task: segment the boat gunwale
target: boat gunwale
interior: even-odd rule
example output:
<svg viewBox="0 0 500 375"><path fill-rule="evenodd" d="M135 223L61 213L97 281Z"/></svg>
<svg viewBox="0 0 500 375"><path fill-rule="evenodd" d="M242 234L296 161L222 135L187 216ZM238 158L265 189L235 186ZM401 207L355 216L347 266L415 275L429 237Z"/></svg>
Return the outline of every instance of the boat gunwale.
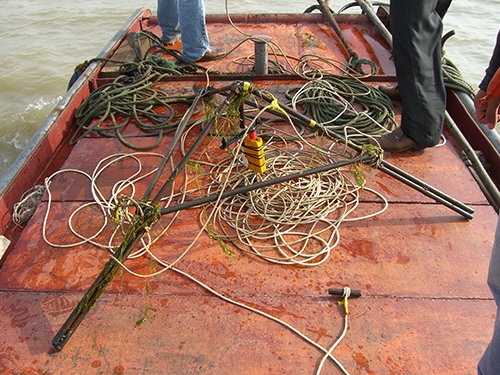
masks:
<svg viewBox="0 0 500 375"><path fill-rule="evenodd" d="M322 13L279 13L275 14L267 13L246 13L241 14L230 14L230 20L226 14L206 14L206 23L215 23L228 24L232 22L240 24L275 23L285 23L289 24L300 23L321 23L328 24ZM334 13L335 19L338 23L361 24L369 25L375 29L367 15L363 14L340 14Z"/></svg>

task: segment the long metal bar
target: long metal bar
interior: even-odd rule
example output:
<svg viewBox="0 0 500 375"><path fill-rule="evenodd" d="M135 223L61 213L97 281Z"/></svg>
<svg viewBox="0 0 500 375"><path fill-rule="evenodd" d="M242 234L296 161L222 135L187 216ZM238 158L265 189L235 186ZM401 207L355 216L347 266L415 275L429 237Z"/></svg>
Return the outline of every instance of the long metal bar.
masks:
<svg viewBox="0 0 500 375"><path fill-rule="evenodd" d="M440 198L440 202L443 203L448 202L452 205L459 208L464 211L470 214L474 213L474 209L455 199L443 192L439 190L433 188L421 180L397 167L385 161L383 161L380 166L379 169L387 173L392 175L396 175L398 179L401 178L401 180L410 186L426 194L428 192L430 197L434 197Z"/></svg>
<svg viewBox="0 0 500 375"><path fill-rule="evenodd" d="M356 61L359 57L355 51L350 47L349 43L346 38L344 33L335 19L332 14L328 6L327 2L321 0L317 0L319 5L319 9L323 15L327 20L330 24L339 38L342 44L346 50L350 58Z"/></svg>
<svg viewBox="0 0 500 375"><path fill-rule="evenodd" d="M431 198L449 208L460 214L468 219L472 219L474 210L465 205L466 209L462 208L464 205L460 202L456 200L452 199L447 199L443 197L444 193L437 191L441 194L436 194L435 190L426 188L424 184L422 184L420 180L415 180L414 176L410 176L413 178L406 178L405 175L395 171L383 165L379 165L378 168L381 171L395 178L416 190Z"/></svg>
<svg viewBox="0 0 500 375"><path fill-rule="evenodd" d="M164 208L159 212L163 215L198 206L221 199L233 196L238 194L242 194L265 187L311 175L320 173L345 166L357 163L368 163L373 162L373 156L368 154L359 157L343 161L329 164L301 171L296 173L285 175L272 179L259 182L248 186L244 186L211 195L191 201L184 202L174 206Z"/></svg>
<svg viewBox="0 0 500 375"><path fill-rule="evenodd" d="M129 244L122 243L113 255L113 257L106 263L101 272L67 319L53 339L52 344L55 349L61 350L76 330L89 311L97 302L100 296L106 287L113 279L115 274L120 268L120 264L117 260L122 262L126 260L141 238L145 233L145 229L141 228L134 233L128 233L131 237ZM213 117L200 134L196 140L179 163L153 200L152 204L158 203L161 198L161 194L165 192L171 185L194 152L208 134L219 115L226 109L228 104L236 94L235 89L231 92L220 107L217 115ZM145 219L153 219L151 216Z"/></svg>
<svg viewBox="0 0 500 375"><path fill-rule="evenodd" d="M392 36L386 27L381 21L377 15L372 5L369 1L363 0L356 0L356 2L367 15L370 20L379 30L384 38L392 49Z"/></svg>
<svg viewBox="0 0 500 375"><path fill-rule="evenodd" d="M153 204L158 203L163 197L168 188L169 188L182 169L195 151L204 139L210 132L213 125L217 119L226 109L230 102L237 94L234 87L229 95L220 106L217 115L213 116L211 120L207 125L202 131L185 155L181 160L176 168L175 167L170 176L162 187L158 192L152 201ZM237 84L232 85L236 86Z"/></svg>
<svg viewBox="0 0 500 375"><path fill-rule="evenodd" d="M191 105L188 110L184 115L178 125L172 141L169 146L160 164L157 169L155 174L146 191L144 195L144 200L149 200L153 190L163 171L171 157L171 156L187 125L198 102L202 95L203 91L200 91L195 97Z"/></svg>
<svg viewBox="0 0 500 375"><path fill-rule="evenodd" d="M449 129L462 148L471 165L470 168L473 176L490 203L494 208L496 212L500 212L500 193L498 189L469 143L460 130L454 121L448 113L445 114L445 122L448 126Z"/></svg>
<svg viewBox="0 0 500 375"><path fill-rule="evenodd" d="M455 199L437 189L421 180L416 178L396 167L384 160L379 163L380 170L389 174L393 177L413 188L425 195L446 206L470 220L473 218L474 209ZM287 106L280 104L280 107L289 115L297 120L302 125L311 127L313 130L316 126L320 130L342 141L346 141L344 137L325 127L316 125L313 120ZM262 94L258 90L254 90L253 93L269 103L273 100L267 95ZM361 151L361 145L350 140L347 145L357 151ZM273 113L284 118L285 117L280 111L273 111ZM254 102L248 104L256 105Z"/></svg>

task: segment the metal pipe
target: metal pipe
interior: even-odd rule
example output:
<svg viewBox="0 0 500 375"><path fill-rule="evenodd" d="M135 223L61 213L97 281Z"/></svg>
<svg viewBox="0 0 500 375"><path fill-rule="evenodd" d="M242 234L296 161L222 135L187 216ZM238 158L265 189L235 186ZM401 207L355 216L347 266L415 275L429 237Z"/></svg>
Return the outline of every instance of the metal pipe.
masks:
<svg viewBox="0 0 500 375"><path fill-rule="evenodd" d="M372 162L374 157L368 154L359 157L340 162L325 165L295 173L278 177L273 179L262 181L248 186L244 186L219 193L214 194L191 201L184 202L175 206L163 208L160 212L163 215L198 206L218 200L233 196L238 194L242 194L265 187L311 175L321 173L330 170L357 163L365 163Z"/></svg>
<svg viewBox="0 0 500 375"><path fill-rule="evenodd" d="M166 153L157 169L157 170L144 195L144 200L149 200L152 193L154 187L159 179L179 140L188 122L192 115L197 104L203 93L203 89L197 94L188 110L184 115L179 124L174 135L174 137L168 148Z"/></svg>
<svg viewBox="0 0 500 375"><path fill-rule="evenodd" d="M484 124L479 123L475 109L473 101L468 94L459 90L454 90L458 98L474 121L488 139L495 149L500 153L500 135L498 131L494 129L490 129Z"/></svg>
<svg viewBox="0 0 500 375"><path fill-rule="evenodd" d="M498 213L500 209L500 192L480 161L476 153L471 146L449 114L447 112L445 118L445 122L455 139L457 140L470 163L471 172L476 181L490 203Z"/></svg>
<svg viewBox="0 0 500 375"><path fill-rule="evenodd" d="M106 287L113 279L120 266L116 259L120 261L125 261L128 257L145 232L145 228L136 228L137 232L126 234L131 236L130 243L125 245L123 242L115 252L112 258L107 262L98 276L84 295L53 339L52 344L55 349L61 350L76 330L89 311L97 302L100 296ZM237 82L232 85L233 89L220 107L217 115L213 117L183 158L179 163L153 200L153 204L160 202L162 192L163 193L169 188L180 171L209 132L218 117L226 108L230 101L236 94L236 88L240 84ZM150 216L145 220L154 219L154 217Z"/></svg>
<svg viewBox="0 0 500 375"><path fill-rule="evenodd" d="M379 30L384 38L392 49L392 36L386 27L381 21L377 15L372 5L369 1L361 0L356 0L356 2L367 15L371 21Z"/></svg>
<svg viewBox="0 0 500 375"><path fill-rule="evenodd" d="M268 75L268 43L273 39L267 35L257 35L252 38L252 40L254 43L254 51L255 59L254 57L255 62L254 69L255 73L259 75Z"/></svg>
<svg viewBox="0 0 500 375"><path fill-rule="evenodd" d="M438 190L433 188L429 185L425 184L424 181L407 178L403 175L395 171L383 164L380 164L378 169L402 182L425 195L429 197L460 214L468 219L472 219L474 210L460 202L446 195ZM466 209L462 208L465 207Z"/></svg>
<svg viewBox="0 0 500 375"><path fill-rule="evenodd" d="M319 9L323 15L331 25L347 52L350 60L357 60L359 57L355 51L350 47L349 43L346 38L345 35L337 22L333 16L328 6L328 3L323 0L317 0L319 5Z"/></svg>
<svg viewBox="0 0 500 375"><path fill-rule="evenodd" d="M474 209L440 191L432 186L394 166L383 159L379 164L378 169L388 174L418 191L425 195L446 206L470 220L474 217L472 215ZM280 107L288 114L296 119L300 124L313 128L317 126L322 131L340 140L345 142L345 138L333 131L322 126L315 125L315 122L304 115L286 106L280 104ZM268 102L272 102L271 98L255 89L251 92ZM361 146L358 142L349 141L348 146L359 152L361 151ZM273 113L281 117L286 117L278 111L273 111ZM253 106L255 103L248 102Z"/></svg>

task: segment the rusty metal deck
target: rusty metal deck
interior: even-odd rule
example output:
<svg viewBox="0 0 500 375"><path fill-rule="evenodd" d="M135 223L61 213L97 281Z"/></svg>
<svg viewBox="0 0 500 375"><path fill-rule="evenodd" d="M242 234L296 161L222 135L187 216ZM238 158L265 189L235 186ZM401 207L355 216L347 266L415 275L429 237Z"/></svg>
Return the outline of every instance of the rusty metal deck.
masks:
<svg viewBox="0 0 500 375"><path fill-rule="evenodd" d="M12 230L18 239L0 271L0 373L9 374L315 374L323 353L292 330L262 315L226 301L193 281L186 273L222 295L286 322L321 346L329 348L342 332L344 310L327 290L346 286L362 291L362 298L349 299L349 328L344 338L332 353L350 374L474 374L479 358L490 340L496 308L486 284L486 275L497 217L462 161L454 139L445 131L446 144L442 147L385 156L385 160L476 209L471 221L380 171L366 171L367 186L381 193L390 202L386 211L372 218L342 223L339 230L341 239L323 264L313 267L277 265L234 249L234 259L223 252L218 242L204 233L175 266L156 277L140 278L124 272L116 276L62 351L53 351L51 341L110 257L108 251L86 244L68 248L53 248L42 239L42 228L48 204L46 197L25 228ZM249 15L234 18L239 28L250 34L270 34L288 55L320 54L345 62L346 55L327 24L315 15L305 19L282 15ZM92 198L88 178L72 173L57 176L51 184L52 200L46 236L61 245L78 241L67 228L68 214ZM376 86L383 82L394 82L394 71L389 51L374 27L363 17L339 17L341 27L360 56L369 56L381 66L381 73L366 83ZM133 152L116 138L88 137L77 142L60 168L91 172L103 158L113 154ZM172 228L153 249L158 257L171 261L180 256L200 229L201 207L181 211ZM214 16L208 25L212 43L230 49L243 39L222 17ZM283 99L285 90L304 83L296 77L253 78L254 85ZM237 60L253 53L253 44L245 42L214 68L222 72L237 72ZM116 181L131 174L135 163L123 162L101 176L100 185L106 193ZM79 230L89 233L100 225L100 212L90 207L75 219ZM217 162L228 155L219 148L221 138L211 137L204 142L202 154ZM361 195L355 217L378 210L381 202L368 193ZM186 81L163 82L166 91L175 87L190 93L194 85L206 83L203 74ZM137 272L149 273L153 267L149 257L126 261ZM327 361L321 374L342 374L335 362ZM152 152L164 154L173 135L168 134ZM144 170L151 170L158 165L158 157L145 157ZM135 129L127 133L137 144L150 145L148 137L134 137ZM211 76L210 83L215 86L227 84L228 77ZM137 183L137 196L142 196L149 179ZM148 29L159 34L159 28L153 21ZM401 106L394 104L398 121ZM177 149L173 160L177 161L182 157ZM169 175L167 170L159 184Z"/></svg>

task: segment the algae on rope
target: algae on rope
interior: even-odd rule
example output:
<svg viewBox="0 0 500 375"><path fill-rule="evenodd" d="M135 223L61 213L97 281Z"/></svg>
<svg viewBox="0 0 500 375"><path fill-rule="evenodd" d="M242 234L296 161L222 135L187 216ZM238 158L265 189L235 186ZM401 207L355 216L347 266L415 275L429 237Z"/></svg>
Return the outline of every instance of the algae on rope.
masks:
<svg viewBox="0 0 500 375"><path fill-rule="evenodd" d="M366 168L369 172L374 167L370 164L362 163L357 162L351 166L351 170L356 181L359 186L363 189L366 182L366 176L362 169L362 168ZM364 156L368 154L372 156L372 160L375 160L377 164L381 158L383 152L380 148L372 144L369 144L361 146L361 151L359 154L360 157Z"/></svg>

